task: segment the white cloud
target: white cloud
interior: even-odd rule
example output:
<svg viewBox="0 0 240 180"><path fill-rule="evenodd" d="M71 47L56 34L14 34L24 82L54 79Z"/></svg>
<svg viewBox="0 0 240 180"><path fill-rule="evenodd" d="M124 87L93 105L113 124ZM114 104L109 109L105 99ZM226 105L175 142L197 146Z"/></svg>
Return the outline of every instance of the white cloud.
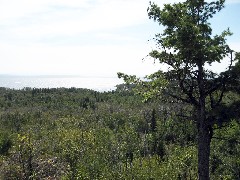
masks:
<svg viewBox="0 0 240 180"><path fill-rule="evenodd" d="M119 34L114 30L123 28L132 27L136 25L144 24L147 20L147 12L148 0L50 0L43 0L39 1L27 0L10 0L6 1L0 1L0 24L3 28L0 29L1 48L0 61L1 64L0 69L0 73L11 74L85 74L113 76L119 71L141 75L148 74L154 67L150 62L142 63L141 59L148 53L148 49L142 44L136 44L135 38L128 35L128 33ZM49 43L52 39L57 38L59 42L63 37L70 37L76 41L86 41L91 38L92 42L88 45L71 44L63 44ZM126 43L119 45L110 42L119 40ZM93 35L94 32L94 37L82 37L85 35ZM39 41L39 39L48 39L45 41ZM140 41L146 43L147 39ZM105 45L104 41L110 41ZM79 34L82 39L79 39Z"/></svg>
<svg viewBox="0 0 240 180"><path fill-rule="evenodd" d="M156 66L151 62L142 62L141 59L149 52L148 48L136 45L120 46L61 46L57 47L37 45L38 46L26 46L22 47L11 45L0 44L0 47L3 53L1 55L1 63L0 72L3 74L66 74L94 75L103 76L115 76L118 71L133 74L137 74L141 76L151 73Z"/></svg>
<svg viewBox="0 0 240 180"><path fill-rule="evenodd" d="M146 12L147 4L145 0L140 1L132 0L125 1L117 0L113 1L107 0L103 1L97 0L92 4L90 0L80 1L75 0L67 1L46 0L36 1L26 0L22 1L10 0L9 4L4 2L0 9L0 20L2 25L8 25L6 30L10 36L18 38L31 38L44 36L59 35L73 35L85 32L102 30L106 29L121 28L138 24L144 22L147 18Z"/></svg>
<svg viewBox="0 0 240 180"><path fill-rule="evenodd" d="M113 76L119 71L131 74L144 75L155 71L158 67L151 61L142 62L141 59L147 55L150 50L150 45L146 43L147 39L145 34L154 35L155 32L141 32L141 29L135 29L140 34L134 37L128 32L128 28L137 26L141 28L148 26L147 8L149 4L149 0L4 0L0 0L0 52L0 73L13 74L83 74ZM91 38L91 42L85 46L83 43L74 43L64 44L64 38L70 38L75 42L80 41L86 42ZM171 0L164 1L155 1L159 4L173 2L178 2ZM118 33L118 29L127 29L126 32ZM57 38L57 42L62 41L61 45L52 41ZM153 31L160 30L154 27ZM118 41L123 43L113 43ZM239 48L238 44L235 48Z"/></svg>
<svg viewBox="0 0 240 180"><path fill-rule="evenodd" d="M8 0L6 1L1 1L0 4L0 20L5 20L24 17L37 13L43 13L50 10L49 8L53 6L73 7L76 8L86 8L90 7L90 1L88 0Z"/></svg>

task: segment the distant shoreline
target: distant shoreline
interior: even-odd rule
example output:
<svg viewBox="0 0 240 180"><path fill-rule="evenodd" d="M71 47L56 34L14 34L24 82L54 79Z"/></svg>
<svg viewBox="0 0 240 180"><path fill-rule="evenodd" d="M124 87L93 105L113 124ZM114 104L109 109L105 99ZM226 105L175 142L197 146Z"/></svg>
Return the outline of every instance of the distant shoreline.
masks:
<svg viewBox="0 0 240 180"><path fill-rule="evenodd" d="M22 76L14 75L0 75L0 87L3 87L13 89L22 89L27 87L32 88L73 88L71 87L77 88L81 88L94 90L99 91L109 91L114 90L116 89L116 85L121 84L124 82L122 80L117 78L118 77L95 77L91 76L89 77L70 75L46 75L26 76L20 75Z"/></svg>
<svg viewBox="0 0 240 180"><path fill-rule="evenodd" d="M117 78L117 74L116 76L106 76L90 75L18 75L4 74L0 74L0 78L3 77L15 77L13 78L19 77L23 78L24 77L29 78L27 77L34 78L56 78L54 77L59 78L75 78L73 77L80 78Z"/></svg>

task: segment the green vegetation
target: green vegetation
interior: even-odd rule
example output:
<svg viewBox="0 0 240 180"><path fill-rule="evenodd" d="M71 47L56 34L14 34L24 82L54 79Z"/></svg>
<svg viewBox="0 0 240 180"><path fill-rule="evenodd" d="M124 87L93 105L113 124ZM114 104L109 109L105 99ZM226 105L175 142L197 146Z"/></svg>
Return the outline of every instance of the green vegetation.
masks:
<svg viewBox="0 0 240 180"><path fill-rule="evenodd" d="M210 150L215 128L221 128L222 124L230 121L235 118L239 118L239 110L240 102L238 98L234 101L225 101L229 94L234 93L239 87L239 65L240 60L239 53L234 51L226 44L226 37L232 34L228 28L219 35L213 35L209 21L217 12L221 11L224 6L225 1L221 0L209 2L202 0L186 0L184 3L165 4L163 8L158 7L155 3L150 3L148 10L149 18L155 21L164 28L163 32L155 35L156 49L149 53L149 56L153 58L161 64L168 67L168 71L159 71L146 77L148 81L143 81L133 76L126 75L122 73L117 74L121 77L128 83L135 83L137 92L144 95L145 99L158 98L164 101L175 103L183 103L185 108L180 115L185 117L185 120L189 120L194 121L197 129L197 148L198 170L198 176L200 180L210 180ZM229 63L228 70L219 74L214 73L212 70L208 69L206 65L210 65L215 62L220 62L225 58L229 58ZM233 67L233 61L239 62Z"/></svg>
<svg viewBox="0 0 240 180"><path fill-rule="evenodd" d="M191 113L183 103L172 104L156 100L142 102L142 98L132 92L132 88L121 84L116 91L100 93L92 90L71 88L67 89L62 88L56 89L35 89L27 88L19 90L0 88L0 179L197 179L197 142L196 138L197 132L195 125L192 121L187 121L179 115L185 106L185 113ZM224 131L216 130L211 145L212 150L210 163L212 179L239 179L240 146L239 139L240 126L238 121L233 119L230 124L224 124ZM228 102L231 98L240 98L238 94L229 94Z"/></svg>
<svg viewBox="0 0 240 180"><path fill-rule="evenodd" d="M187 0L186 2L174 4L166 4L162 9L152 2L148 10L149 17L165 27L164 33L156 35L155 39L157 43L158 49L150 52L150 56L169 67L167 72L160 71L148 76L146 81L119 72L119 77L125 78L126 84L118 85L115 91L102 93L85 89L67 88L47 89L37 89L25 88L19 91L0 87L0 179L122 179L195 179L206 180L210 179L225 180L240 179L240 86L240 53L232 51L226 43L226 37L231 34L229 30L224 31L221 35L212 36L212 30L208 21L213 15L224 7L224 0L207 3L203 0ZM230 64L228 70L218 74L206 69L205 65L220 61L226 56L230 56Z"/></svg>

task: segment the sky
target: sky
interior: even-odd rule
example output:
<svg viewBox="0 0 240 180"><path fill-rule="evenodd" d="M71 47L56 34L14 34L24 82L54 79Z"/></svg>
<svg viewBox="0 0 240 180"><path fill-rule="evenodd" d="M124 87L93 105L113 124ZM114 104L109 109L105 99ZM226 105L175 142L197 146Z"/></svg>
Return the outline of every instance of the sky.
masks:
<svg viewBox="0 0 240 180"><path fill-rule="evenodd" d="M151 40L155 34L161 32L161 29L156 22L148 19L147 12L147 8L149 5L149 0L0 0L0 74L15 75L75 75L105 77L116 77L117 72L121 72L143 76L157 71L161 66L145 56L155 47L155 43ZM212 21L213 33L219 33L229 27L234 34L227 42L234 51L240 51L240 0L226 0L226 6L221 12L216 15ZM160 7L164 3L180 2L176 0L154 0ZM219 71L223 69L223 65L215 64L211 67Z"/></svg>

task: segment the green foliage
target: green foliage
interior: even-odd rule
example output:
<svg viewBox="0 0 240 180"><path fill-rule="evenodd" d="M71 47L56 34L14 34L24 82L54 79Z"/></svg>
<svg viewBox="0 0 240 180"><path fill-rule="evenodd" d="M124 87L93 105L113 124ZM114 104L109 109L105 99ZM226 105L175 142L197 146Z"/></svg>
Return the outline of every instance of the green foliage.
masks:
<svg viewBox="0 0 240 180"><path fill-rule="evenodd" d="M148 55L158 61L162 65L168 67L168 71L159 71L142 79L121 73L118 73L119 78L123 78L127 84L133 83L135 92L143 95L145 101L151 99L157 98L161 100L161 104L168 106L168 103L172 103L178 109L173 112L174 120L178 120L182 119L194 121L197 131L195 131L198 139L198 171L199 179L209 180L209 165L210 145L213 134L213 126L217 124L220 128L223 123L229 122L234 118L239 118L239 101L228 101L228 104L224 104L226 93L238 93L239 85L239 53L231 50L225 39L232 34L228 28L219 35L213 35L211 25L208 20L223 8L225 1L221 0L209 2L202 0L197 1L193 0L187 0L184 2L169 4L164 4L163 8L158 7L155 3L150 2L150 6L148 9L148 16L164 28L162 32L155 35L156 49L150 52ZM225 57L230 57L228 70L219 74L216 73L211 70L206 68L206 65L210 65L214 62L221 62ZM165 140L175 143L176 138L175 135L180 134L178 128L173 133L165 132ZM182 110L175 103L183 105L184 114L181 113ZM234 61L238 62L232 67Z"/></svg>
<svg viewBox="0 0 240 180"><path fill-rule="evenodd" d="M9 134L3 131L3 132L0 133L0 155L6 155L11 147L12 145L12 141L10 137L9 138Z"/></svg>
<svg viewBox="0 0 240 180"><path fill-rule="evenodd" d="M0 146L1 150L0 159L0 179L117 179L197 179L196 135L197 131L194 122L190 123L181 115L190 115L193 109L179 102L171 103L163 102L156 99L142 103L142 97L134 94L131 88L118 89L112 92L105 92L101 93L83 89L35 89L27 88L20 90L0 89L2 95L11 92L14 102L11 107L4 105L9 102L9 98L0 98L2 105L0 109ZM221 140L213 139L212 147L213 151L211 158L212 177L216 180L218 176L225 177L238 178L239 156L239 148L237 142L239 129L238 120L227 127L225 131L218 131L214 136L222 139L232 137L228 140ZM238 94L229 93L228 97L223 100L230 103L240 97ZM82 102L89 102L86 107Z"/></svg>
<svg viewBox="0 0 240 180"><path fill-rule="evenodd" d="M215 148L212 148L212 155L211 159L212 165L211 170L213 175L213 179L219 179L220 176L223 179L239 179L240 177L240 169L239 167L240 159L238 155L240 152L240 143L239 139L240 135L240 125L237 121L232 121L232 122L225 126L221 132L218 128L214 136L212 146Z"/></svg>

